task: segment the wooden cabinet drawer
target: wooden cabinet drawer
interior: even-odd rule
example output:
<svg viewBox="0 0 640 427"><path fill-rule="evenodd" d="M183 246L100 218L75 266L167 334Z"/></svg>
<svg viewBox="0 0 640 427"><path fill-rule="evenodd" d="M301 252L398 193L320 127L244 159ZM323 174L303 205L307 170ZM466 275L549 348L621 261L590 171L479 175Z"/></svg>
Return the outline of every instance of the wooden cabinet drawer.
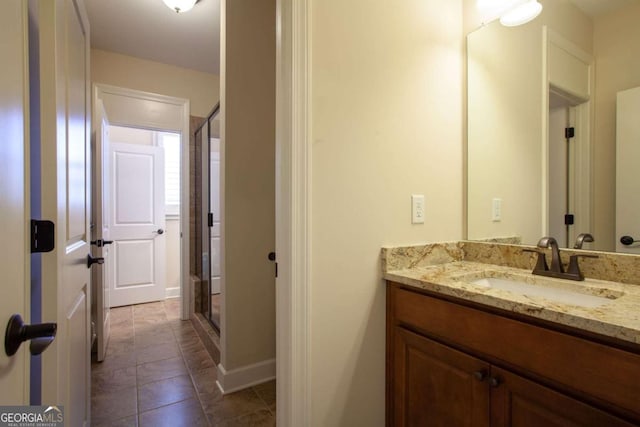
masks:
<svg viewBox="0 0 640 427"><path fill-rule="evenodd" d="M420 332L495 363L517 368L554 384L558 384L580 395L610 404L635 418L640 419L640 355L549 329L411 291L392 284L388 294L390 315L396 325L401 325Z"/></svg>

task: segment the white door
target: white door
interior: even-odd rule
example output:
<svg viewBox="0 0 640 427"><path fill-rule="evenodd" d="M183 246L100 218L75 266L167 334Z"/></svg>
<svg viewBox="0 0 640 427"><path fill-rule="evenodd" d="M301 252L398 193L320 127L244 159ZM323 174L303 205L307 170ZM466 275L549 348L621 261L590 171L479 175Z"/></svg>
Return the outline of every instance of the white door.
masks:
<svg viewBox="0 0 640 427"><path fill-rule="evenodd" d="M42 182L42 217L54 221L56 229L54 251L42 255L42 319L57 319L58 330L56 339L50 349L42 354L42 404L64 405L65 426L87 426L90 421L90 271L88 264L90 249L90 122L89 35L87 15L81 0L49 0L38 2L39 25L41 134Z"/></svg>
<svg viewBox="0 0 640 427"><path fill-rule="evenodd" d="M112 286L110 292L111 307L121 306L161 300L165 298L165 252L166 248L164 186L164 150L160 147L134 144L110 143L110 192L109 223L111 244Z"/></svg>
<svg viewBox="0 0 640 427"><path fill-rule="evenodd" d="M640 161L640 107L640 87L617 93L616 164L616 251L629 253L640 254L640 242L627 245L622 244L620 240L624 236L629 236L634 240L640 240L640 179L638 179L637 168Z"/></svg>
<svg viewBox="0 0 640 427"><path fill-rule="evenodd" d="M93 152L93 186L94 192L92 201L93 205L93 222L94 226L92 238L95 256L103 258L105 263L94 269L92 277L93 281L93 303L95 315L97 361L104 361L110 330L110 285L112 281L111 256L110 252L112 244L108 222L105 217L109 210L109 179L103 179L104 171L109 171L109 124L102 101L96 100L94 105L95 111L95 144Z"/></svg>
<svg viewBox="0 0 640 427"><path fill-rule="evenodd" d="M220 203L220 183L221 179L220 174L220 138L210 138L210 211L213 217L212 226L210 230L211 246L211 294L220 294L220 270L221 254L220 249L221 226Z"/></svg>
<svg viewBox="0 0 640 427"><path fill-rule="evenodd" d="M0 68L0 128L2 132L2 142L0 148L0 222L3 226L0 250L0 263L2 296L0 300L0 330L4 331L11 315L20 314L27 323L29 321L28 276L29 260L27 243L27 214L25 176L27 165L25 157L27 115L24 99L28 82L26 63L27 42L26 33L27 12L26 3L21 0L3 1L0 17L0 54L5 65ZM8 357L3 347L0 351L0 402L4 405L20 405L29 404L29 354L28 345L23 344L15 355Z"/></svg>

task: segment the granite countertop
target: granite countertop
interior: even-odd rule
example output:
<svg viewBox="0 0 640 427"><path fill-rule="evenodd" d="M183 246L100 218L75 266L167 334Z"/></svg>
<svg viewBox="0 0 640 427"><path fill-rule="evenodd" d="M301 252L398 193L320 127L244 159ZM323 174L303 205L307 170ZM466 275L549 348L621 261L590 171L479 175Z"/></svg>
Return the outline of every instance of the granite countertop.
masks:
<svg viewBox="0 0 640 427"><path fill-rule="evenodd" d="M390 264L383 272L384 279L405 285L489 306L518 313L629 342L640 344L640 286L636 285L603 280L588 279L583 282L575 282L531 275L531 270L464 260L453 259L448 262L426 265L414 265L396 269ZM568 289L579 287L588 294L604 297L608 299L603 305L592 307L574 305L569 302L561 303L545 297L481 286L470 283L473 279L486 277L489 272L496 277L515 277L527 281L541 280L548 286Z"/></svg>

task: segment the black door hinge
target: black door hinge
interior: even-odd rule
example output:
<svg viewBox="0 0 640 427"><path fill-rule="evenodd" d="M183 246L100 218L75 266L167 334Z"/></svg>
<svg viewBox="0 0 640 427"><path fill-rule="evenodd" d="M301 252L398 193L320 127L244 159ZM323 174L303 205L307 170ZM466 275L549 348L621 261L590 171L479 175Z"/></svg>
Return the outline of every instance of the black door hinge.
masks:
<svg viewBox="0 0 640 427"><path fill-rule="evenodd" d="M43 220L35 220L31 219L31 253L51 252L55 246L55 227L53 221Z"/></svg>
<svg viewBox="0 0 640 427"><path fill-rule="evenodd" d="M270 252L268 255L268 260L275 262L275 276L277 279L278 275L278 263L274 261L276 261L276 253L274 252Z"/></svg>
<svg viewBox="0 0 640 427"><path fill-rule="evenodd" d="M574 137L575 135L575 128L573 127L569 127L565 128L565 139L570 139Z"/></svg>
<svg viewBox="0 0 640 427"><path fill-rule="evenodd" d="M574 225L574 215L572 214L565 214L564 223L566 225Z"/></svg>
<svg viewBox="0 0 640 427"><path fill-rule="evenodd" d="M209 227L213 227L213 213L209 212L208 215L208 225Z"/></svg>

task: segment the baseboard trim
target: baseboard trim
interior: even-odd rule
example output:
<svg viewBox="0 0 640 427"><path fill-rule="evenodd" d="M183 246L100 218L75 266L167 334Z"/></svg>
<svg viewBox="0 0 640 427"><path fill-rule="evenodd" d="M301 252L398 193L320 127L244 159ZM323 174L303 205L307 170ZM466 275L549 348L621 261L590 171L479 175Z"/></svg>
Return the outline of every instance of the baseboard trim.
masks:
<svg viewBox="0 0 640 427"><path fill-rule="evenodd" d="M217 369L217 385L223 394L228 394L256 385L275 379L276 375L276 359L270 359L254 364L245 366L227 371L222 364L218 364Z"/></svg>
<svg viewBox="0 0 640 427"><path fill-rule="evenodd" d="M165 298L179 298L180 296L180 287L178 286L179 287L174 287L166 288L165 292L166 290Z"/></svg>

